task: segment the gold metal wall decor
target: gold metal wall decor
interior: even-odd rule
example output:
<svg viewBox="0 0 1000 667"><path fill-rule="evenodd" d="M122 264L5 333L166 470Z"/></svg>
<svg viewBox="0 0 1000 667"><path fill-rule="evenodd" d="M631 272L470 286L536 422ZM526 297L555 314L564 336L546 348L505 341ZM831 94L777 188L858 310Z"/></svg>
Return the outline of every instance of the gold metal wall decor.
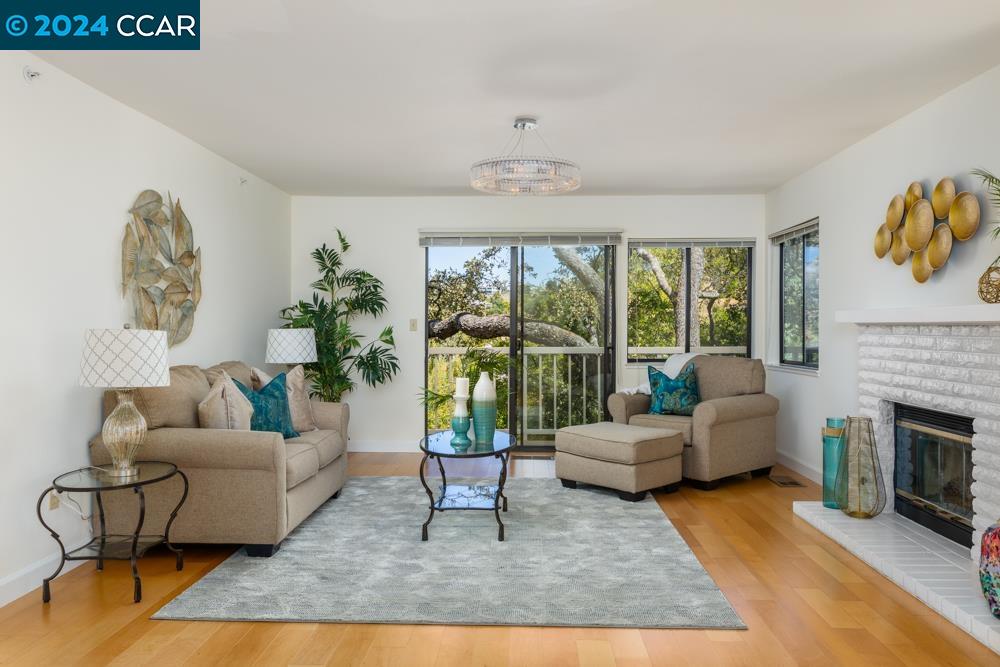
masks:
<svg viewBox="0 0 1000 667"><path fill-rule="evenodd" d="M130 300L133 324L136 328L165 330L170 347L185 341L192 331L195 311L202 296L201 272L202 266L201 249L194 249L192 227L178 200L174 201L168 192L166 204L162 196L154 190L144 190L138 196L129 211L131 221L126 223L122 247L122 295Z"/></svg>
<svg viewBox="0 0 1000 667"><path fill-rule="evenodd" d="M956 192L956 185L953 179L946 177L938 182L931 192L930 199L923 198L924 188L920 182L914 182L909 185L904 195L897 194L889 201L885 222L876 231L874 242L874 253L879 260L888 254L896 265L901 265L911 258L911 273L918 283L927 282L935 272L944 267L950 257L955 241L967 241L975 235L980 223L980 208L978 198L970 192Z"/></svg>
<svg viewBox="0 0 1000 667"><path fill-rule="evenodd" d="M886 501L886 496L880 464L876 448L876 443L871 419L867 417L854 417L848 416L842 436L842 451L835 486L835 498L841 510L847 515L857 518L871 518L883 512Z"/></svg>

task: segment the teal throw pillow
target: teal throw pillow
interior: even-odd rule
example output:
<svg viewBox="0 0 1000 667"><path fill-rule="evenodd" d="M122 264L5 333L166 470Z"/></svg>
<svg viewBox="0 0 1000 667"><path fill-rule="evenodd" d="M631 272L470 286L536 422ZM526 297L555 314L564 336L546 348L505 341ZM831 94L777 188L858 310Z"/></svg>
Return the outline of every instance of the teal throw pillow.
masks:
<svg viewBox="0 0 1000 667"><path fill-rule="evenodd" d="M689 362L674 380L652 366L648 366L648 374L651 391L651 402L649 414L669 414L691 416L696 406L700 402L700 398L694 364Z"/></svg>
<svg viewBox="0 0 1000 667"><path fill-rule="evenodd" d="M233 380L237 387L247 398L253 406L253 414L251 418L251 431L279 432L285 439L299 437L299 433L293 429L286 387L286 373L280 373L258 391L248 388L237 380Z"/></svg>

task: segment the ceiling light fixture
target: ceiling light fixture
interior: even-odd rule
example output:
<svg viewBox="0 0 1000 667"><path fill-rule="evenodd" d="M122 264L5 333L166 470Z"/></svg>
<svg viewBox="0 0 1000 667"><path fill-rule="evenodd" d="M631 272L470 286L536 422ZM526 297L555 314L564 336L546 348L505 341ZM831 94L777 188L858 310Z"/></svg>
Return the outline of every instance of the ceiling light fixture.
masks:
<svg viewBox="0 0 1000 667"><path fill-rule="evenodd" d="M471 184L474 189L490 194L511 195L551 195L575 191L581 187L580 168L576 163L555 156L537 129L537 119L530 117L517 117L514 123L515 132L501 151L501 156L476 162L471 168ZM529 132L534 132L549 156L525 154L526 140Z"/></svg>

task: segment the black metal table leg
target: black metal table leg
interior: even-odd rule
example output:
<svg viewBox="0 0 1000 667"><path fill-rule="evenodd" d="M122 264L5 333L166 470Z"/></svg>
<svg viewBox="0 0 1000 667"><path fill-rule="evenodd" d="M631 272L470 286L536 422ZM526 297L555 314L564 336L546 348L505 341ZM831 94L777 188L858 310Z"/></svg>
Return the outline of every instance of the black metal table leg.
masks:
<svg viewBox="0 0 1000 667"><path fill-rule="evenodd" d="M101 541L100 544L100 553L103 553L106 545L106 529L105 516L102 499L102 495L100 491L96 491L95 493L99 516L100 534ZM104 568L104 562L103 558L97 558L97 570L102 571Z"/></svg>
<svg viewBox="0 0 1000 667"><path fill-rule="evenodd" d="M504 511L506 511L506 500L503 495L503 489L506 478L507 465L507 461L506 457L502 455L498 455L501 461L501 469L498 481L498 487L494 505L495 516L499 527L498 532L498 541L504 541L504 525L500 517L501 500L503 499Z"/></svg>
<svg viewBox="0 0 1000 667"><path fill-rule="evenodd" d="M56 541L60 548L60 561L58 566L54 572L48 577L43 579L42 592L42 597L43 603L47 603L51 600L50 589L50 582L57 577L65 565L66 559L66 550L57 533L44 521L41 511L41 506L44 499L56 487L50 486L40 496L37 502L36 509L36 513L40 522L49 532L52 538Z"/></svg>
<svg viewBox="0 0 1000 667"><path fill-rule="evenodd" d="M136 527L134 532L130 557L131 570L134 582L134 602L137 603L141 601L141 582L137 567L137 553L138 543L145 516L145 496L142 486L138 486L133 488L139 497L139 515Z"/></svg>
<svg viewBox="0 0 1000 667"><path fill-rule="evenodd" d="M183 494L170 516L166 524L164 532L164 538L165 544L176 556L176 570L181 571L184 565L183 556L183 550L173 546L170 541L170 529L180 509L185 502L188 495L189 487L188 478L182 471L178 469L177 474L181 476L184 486ZM102 518L102 527L103 525L103 516Z"/></svg>
<svg viewBox="0 0 1000 667"><path fill-rule="evenodd" d="M433 493L425 478L425 465L430 455L425 454L420 463L419 474L421 482L429 498L429 516L422 526L422 541L428 541L428 527L433 518L435 509L435 503Z"/></svg>
<svg viewBox="0 0 1000 667"><path fill-rule="evenodd" d="M437 461L442 481L441 494L443 498L447 496L447 480L444 466L442 457L434 457Z"/></svg>

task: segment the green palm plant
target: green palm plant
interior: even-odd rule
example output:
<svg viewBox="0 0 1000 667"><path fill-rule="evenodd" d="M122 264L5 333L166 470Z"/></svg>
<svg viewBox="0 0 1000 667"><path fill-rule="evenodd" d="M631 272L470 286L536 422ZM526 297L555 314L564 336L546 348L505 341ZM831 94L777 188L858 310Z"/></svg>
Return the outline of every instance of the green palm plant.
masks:
<svg viewBox="0 0 1000 667"><path fill-rule="evenodd" d="M1000 210L1000 179L984 169L975 169L970 173L980 178L993 206ZM995 240L1000 236L1000 221L995 223L990 236Z"/></svg>
<svg viewBox="0 0 1000 667"><path fill-rule="evenodd" d="M321 277L310 285L314 291L311 302L303 300L282 310L281 315L287 328L314 328L318 361L304 365L307 377L313 385L312 394L324 401L339 401L343 394L355 389L355 373L371 388L389 382L400 368L395 352L392 326L386 326L375 339L363 345L362 338L353 328L352 321L360 315L379 317L387 308L382 282L367 271L359 269L345 269L342 256L351 246L338 228L339 251L324 244L311 253Z"/></svg>

